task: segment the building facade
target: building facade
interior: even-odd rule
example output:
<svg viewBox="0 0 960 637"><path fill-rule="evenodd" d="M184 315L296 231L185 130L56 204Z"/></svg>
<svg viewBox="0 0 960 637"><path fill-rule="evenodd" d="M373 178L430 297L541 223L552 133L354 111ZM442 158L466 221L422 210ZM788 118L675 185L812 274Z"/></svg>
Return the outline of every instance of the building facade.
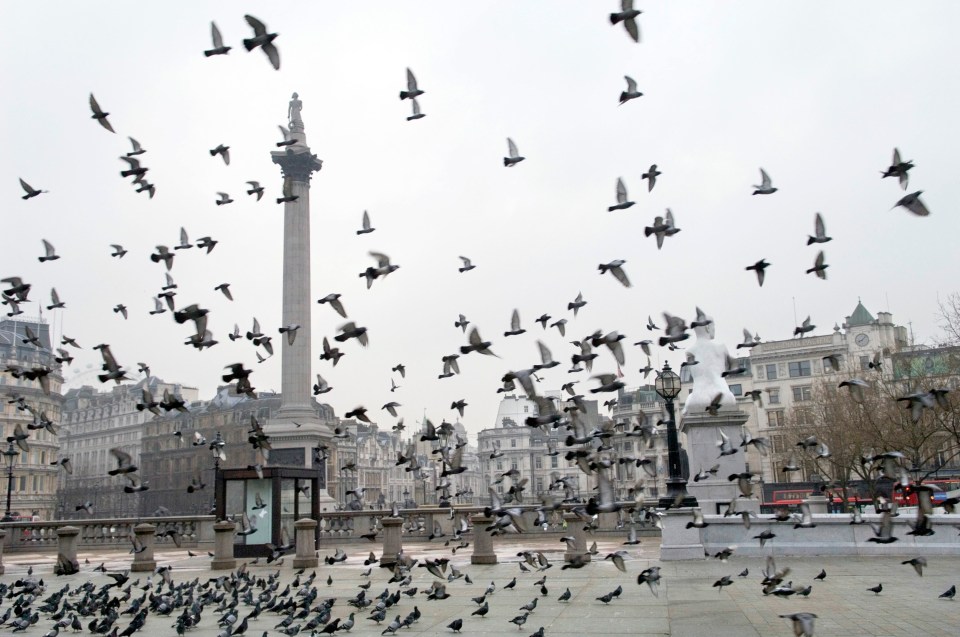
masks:
<svg viewBox="0 0 960 637"><path fill-rule="evenodd" d="M150 513L162 506L173 514L206 514L213 508L215 469L244 468L257 463L256 453L248 439L253 417L263 425L280 407L280 395L260 391L256 399L237 393L233 385L220 387L212 400L194 403L186 413L176 412L150 420L144 426L141 456L141 474L150 484L150 489L142 494L141 510ZM219 462L213 457L209 444L219 433L224 442L225 460ZM333 410L328 405L314 404L324 422L334 423ZM206 486L188 493L191 482ZM194 445L197 433L203 443Z"/></svg>
<svg viewBox="0 0 960 637"><path fill-rule="evenodd" d="M893 359L909 346L907 328L894 324L892 314L880 311L875 318L859 301L853 312L839 325L835 325L829 334L761 342L749 350L749 373L728 380L731 390L745 408L751 402L751 416L745 426L754 437L761 436L769 439L772 453L766 457L751 451L751 470L759 472L765 482L807 481L820 479L801 471L784 474L779 467L798 442L784 432L790 416L796 424L803 425L812 422L813 387L820 380L835 380L840 373L857 376L872 372L870 366L876 356L881 362L881 374L892 378ZM743 397L752 390L761 390L759 401Z"/></svg>
<svg viewBox="0 0 960 637"><path fill-rule="evenodd" d="M43 520L56 519L58 512L57 490L59 474L64 471L57 463L60 458L60 437L43 428L30 429L44 419L60 424L63 399L61 393L63 380L59 365L52 352L50 327L43 319L23 320L3 319L0 323L0 423L5 437L12 436L18 423L29 436L27 442L30 451L22 451L15 457L11 483L9 458L4 457L3 493L6 498L10 484L10 510L15 518L38 517ZM47 371L45 383L27 378L22 372L42 368ZM40 341L40 346L26 342L28 329ZM3 450L9 450L9 445L5 440Z"/></svg>
<svg viewBox="0 0 960 637"><path fill-rule="evenodd" d="M491 487L500 497L509 492L511 488L523 483L524 487L517 501L524 503L540 503L541 493L564 497L568 492L557 482L563 479L569 487L569 497L578 500L587 500L595 486L574 462L565 458L568 447L564 444L568 434L565 428L551 429L546 433L540 428L525 425L526 418L539 416L538 405L523 395L507 394L501 400L494 426L483 430L478 433L478 454L482 492L478 494L484 502ZM596 401L585 401L587 409L584 420L588 430L601 424ZM560 400L560 391L545 393L548 398ZM518 472L513 476L503 476L509 472Z"/></svg>
<svg viewBox="0 0 960 637"><path fill-rule="evenodd" d="M146 409L137 409L137 404L142 404L144 387L157 399L161 399L165 391L181 398L188 406L197 403L197 389L167 382L152 375L137 383L111 386L102 391L88 385L68 390L65 396L60 431L61 452L72 460L73 474L60 473L59 500L66 513L76 512L76 506L91 502L95 515L116 516L135 514L135 498L123 497L122 488L128 481L121 476L113 478L106 473L116 467L116 461L109 449L118 448L131 455L134 464L141 466L142 436L147 423L158 417Z"/></svg>

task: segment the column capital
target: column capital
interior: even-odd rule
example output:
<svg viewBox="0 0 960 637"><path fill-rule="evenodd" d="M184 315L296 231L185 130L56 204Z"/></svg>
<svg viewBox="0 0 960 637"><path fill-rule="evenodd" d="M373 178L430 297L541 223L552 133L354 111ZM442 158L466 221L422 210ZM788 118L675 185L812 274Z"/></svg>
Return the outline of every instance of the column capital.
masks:
<svg viewBox="0 0 960 637"><path fill-rule="evenodd" d="M299 181L309 181L312 173L321 170L323 162L316 155L311 153L309 147L298 147L297 149L289 148L284 151L277 151L271 152L272 161L280 166L284 177Z"/></svg>

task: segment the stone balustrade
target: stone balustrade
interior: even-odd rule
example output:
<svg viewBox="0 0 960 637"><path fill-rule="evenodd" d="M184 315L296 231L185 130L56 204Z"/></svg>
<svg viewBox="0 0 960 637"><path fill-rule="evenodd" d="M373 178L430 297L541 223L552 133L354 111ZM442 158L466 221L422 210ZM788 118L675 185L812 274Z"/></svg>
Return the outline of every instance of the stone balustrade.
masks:
<svg viewBox="0 0 960 637"><path fill-rule="evenodd" d="M767 515L752 519L750 529L745 529L740 517L704 516L708 526L698 530L705 553L712 555L734 545L736 555L757 557L768 555L773 551L778 556L830 555L845 556L888 555L923 555L929 557L940 555L960 555L960 537L955 529L960 523L960 515L935 514L929 517L934 534L926 536L907 535L915 521L915 514L903 512L893 519L892 535L898 539L893 543L881 544L868 541L875 535L871 524L879 526L880 515L863 514L864 524L850 524L851 518L849 514L830 514L812 515L815 528L794 528L795 521L777 522ZM776 536L765 541L765 547L761 548L759 539L754 538L765 531L771 531Z"/></svg>
<svg viewBox="0 0 960 637"><path fill-rule="evenodd" d="M175 529L180 535L182 548L211 551L215 548L216 522L214 516L173 516L115 519L99 518L38 522L25 521L0 524L2 553L57 551L58 529L70 525L80 529L76 539L78 550L105 549L129 550L137 525L147 523L155 527L152 545L157 551L174 549L174 541L166 532ZM437 531L442 534L436 541L445 541L451 538L463 519L470 520L472 516L482 515L484 507L456 506L451 509L429 508L404 509L399 512L397 531L400 541L426 542ZM383 540L384 520L390 516L389 510L323 512L314 531L319 549L347 542L364 542L361 536L376 533L376 543ZM573 506L567 504L549 517L550 523L545 529L533 525L536 505L519 505L527 520L530 534L552 533L560 537L565 531L562 525L563 513ZM595 524L597 533L621 533L617 514L605 513L598 516ZM228 565L232 557L224 550L223 563ZM466 533L466 540L471 541L473 531ZM659 534L652 529L646 532L651 535Z"/></svg>
<svg viewBox="0 0 960 637"><path fill-rule="evenodd" d="M213 516L188 516L186 517L125 519L101 519L4 523L5 536L2 541L6 552L56 550L58 545L58 529L67 526L74 526L80 529L77 540L79 549L110 548L122 548L129 547L137 525L145 521L156 527L155 545L160 548L174 547L173 539L165 534L169 530L176 530L180 535L182 548L193 548L213 542Z"/></svg>

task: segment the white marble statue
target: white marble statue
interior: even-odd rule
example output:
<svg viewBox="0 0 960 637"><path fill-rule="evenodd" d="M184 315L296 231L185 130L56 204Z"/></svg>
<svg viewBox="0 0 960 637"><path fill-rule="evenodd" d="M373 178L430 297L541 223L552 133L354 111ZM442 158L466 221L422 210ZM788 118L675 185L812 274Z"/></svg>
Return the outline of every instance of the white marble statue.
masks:
<svg viewBox="0 0 960 637"><path fill-rule="evenodd" d="M289 103L288 112L288 117L290 128L296 127L302 130L303 128L303 123L300 114L302 107L302 103L298 98L298 93L294 92Z"/></svg>
<svg viewBox="0 0 960 637"><path fill-rule="evenodd" d="M689 366L694 388L684 404L683 414L703 414L719 394L721 408L736 406L736 400L722 376L727 367L727 362L730 356L725 345L715 342L715 328L713 320L697 308L697 318L693 325L697 339L695 344L687 350L689 363L696 360L696 364Z"/></svg>

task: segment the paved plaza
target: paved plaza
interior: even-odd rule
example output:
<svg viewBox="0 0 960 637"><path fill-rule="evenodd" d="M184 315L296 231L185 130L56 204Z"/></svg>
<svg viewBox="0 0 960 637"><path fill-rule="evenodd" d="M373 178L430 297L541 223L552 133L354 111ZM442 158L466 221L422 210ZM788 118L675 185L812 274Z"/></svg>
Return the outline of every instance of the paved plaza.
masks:
<svg viewBox="0 0 960 637"><path fill-rule="evenodd" d="M619 635L671 635L681 637L736 637L793 635L790 623L778 615L808 611L817 615L815 634L821 636L894 636L957 635L960 631L960 601L938 599L938 595L960 580L960 557L932 559L920 578L909 565L900 564L907 557L827 558L778 558L777 569L791 568L785 580L800 586L814 585L809 597L763 595L760 583L765 560L733 556L725 563L713 558L704 561L659 563L657 539L646 540L640 546L626 547L611 539L598 541L599 556L584 568L561 570L563 543L551 544L544 553L554 565L542 573L520 571L517 552L546 548L517 538L498 543L499 564L491 566L470 565L470 548L453 554L441 545L409 544L405 552L418 558L450 557L450 564L471 577L472 585L463 578L447 583L448 600L429 601L420 593L387 610L387 621L378 626L368 619L369 611L356 613L352 634L379 635L397 614L404 618L416 604L423 616L404 633L430 635L453 634L447 627L456 618L463 618L462 634L529 635L544 626L546 636ZM386 588L396 590L386 570L374 567L369 578L362 575L370 548L379 553L379 544L345 544L348 560L330 567L321 563L318 573L319 600L336 597L332 617L346 618L352 608L345 601L358 593L358 585L373 581L367 597L374 597ZM46 581L48 594L68 583L73 587L89 580L97 584L112 581L92 569L103 561L109 570L128 568L131 555L116 552L80 553L81 574L59 578L52 574L52 553L22 553L5 555L6 573L1 580L8 584L25 575L29 566ZM172 566L175 581L204 580L227 572L210 570L208 557L189 557L185 550L157 550L157 564ZM276 627L282 616L265 613L251 623L248 635L283 635ZM648 566L660 566L662 578L659 598L645 585L637 585L637 574ZM220 632L212 608L206 609L200 626L186 633L195 637L213 637ZM172 635L172 617L150 616L141 635ZM485 618L470 616L477 606L470 598L480 596L492 581L498 590L488 598L490 610ZM596 559L621 548L629 550L625 574L617 570L611 560ZM533 598L539 602L520 630L509 622ZM436 579L424 568L415 568L412 585L423 591ZM292 555L280 566L281 588L293 578ZM23 634L43 635L54 623L44 617ZM250 565L251 572L260 577L276 572L276 566ZM622 594L607 605L596 599L622 585ZM735 582L721 591L712 584L726 574ZM335 544L323 545L319 557L334 554ZM883 583L883 592L877 596L865 589ZM534 583L545 575L547 596ZM569 587L570 602L558 602L558 598ZM828 573L824 581L813 581L822 568ZM513 590L503 589L514 577L518 580ZM122 629L130 621L127 615L118 624ZM746 568L749 576L737 577ZM0 634L11 634L5 626Z"/></svg>

